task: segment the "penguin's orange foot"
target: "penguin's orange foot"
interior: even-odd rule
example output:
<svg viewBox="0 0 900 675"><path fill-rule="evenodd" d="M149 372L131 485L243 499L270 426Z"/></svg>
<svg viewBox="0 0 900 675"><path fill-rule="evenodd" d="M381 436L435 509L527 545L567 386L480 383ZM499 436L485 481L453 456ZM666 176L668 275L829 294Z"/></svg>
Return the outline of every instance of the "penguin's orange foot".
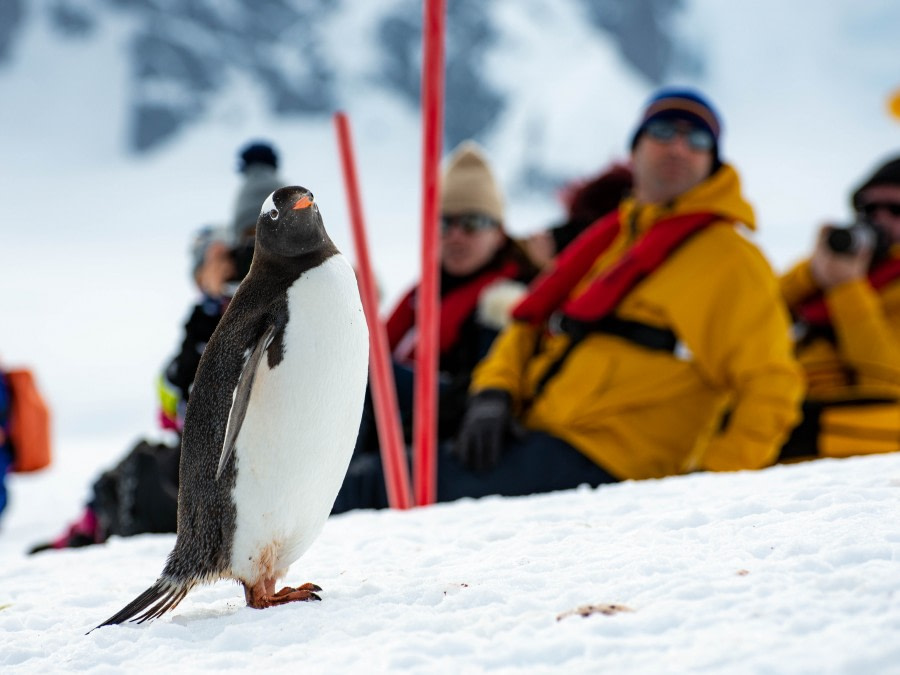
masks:
<svg viewBox="0 0 900 675"><path fill-rule="evenodd" d="M323 590L319 586L311 583L307 583L295 588L286 586L270 597L269 600L272 605L296 601L318 601L322 598L315 592Z"/></svg>
<svg viewBox="0 0 900 675"><path fill-rule="evenodd" d="M295 588L286 586L273 595L277 597L296 591L306 591L317 592L322 591L321 587L315 584L309 582Z"/></svg>
<svg viewBox="0 0 900 675"><path fill-rule="evenodd" d="M274 589L274 579L264 579L251 586L244 583L245 596L247 604L250 608L262 609L295 601L316 601L321 599L316 592L322 590L319 586L309 583L296 587L285 587L276 593Z"/></svg>

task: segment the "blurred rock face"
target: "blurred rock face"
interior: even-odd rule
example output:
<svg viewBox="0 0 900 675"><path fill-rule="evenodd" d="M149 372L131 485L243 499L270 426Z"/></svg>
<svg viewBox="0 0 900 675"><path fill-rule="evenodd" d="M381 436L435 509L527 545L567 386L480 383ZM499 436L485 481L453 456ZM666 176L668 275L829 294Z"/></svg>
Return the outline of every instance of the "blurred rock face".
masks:
<svg viewBox="0 0 900 675"><path fill-rule="evenodd" d="M132 75L130 149L139 153L150 150L202 116L230 77L240 76L254 83L272 113L287 116L327 115L341 106L345 60L325 58L337 50L353 51L361 46L342 42L341 17L354 11L355 4L321 0L234 0L226 4L196 0L174 3L163 0L60 0L26 5L25 0L6 0L0 4L0 66L15 58L15 39L33 21L44 21L63 38L88 41L107 21L125 22L130 28L127 57ZM503 30L495 16L497 4L475 0L456 0L447 4L445 143L451 148L466 138L482 139L507 106L503 94L486 75L485 63ZM652 84L660 83L674 67L697 69L695 61L672 35L673 18L682 5L682 0L544 0L551 5L568 1L605 40L612 38L626 60ZM373 47L364 76L415 108L419 105L422 8L420 0L384 0L377 9L367 9ZM541 2L521 6L521 11L539 23Z"/></svg>

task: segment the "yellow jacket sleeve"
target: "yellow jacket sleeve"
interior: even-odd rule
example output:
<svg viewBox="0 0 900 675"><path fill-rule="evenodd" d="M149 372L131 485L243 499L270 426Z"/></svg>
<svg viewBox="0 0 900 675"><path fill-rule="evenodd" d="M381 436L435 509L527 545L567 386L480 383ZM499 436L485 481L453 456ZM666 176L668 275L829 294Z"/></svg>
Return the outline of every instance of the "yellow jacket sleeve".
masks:
<svg viewBox="0 0 900 675"><path fill-rule="evenodd" d="M810 264L808 260L796 265L778 279L781 294L788 307L792 309L804 300L818 292L818 288L812 275Z"/></svg>
<svg viewBox="0 0 900 675"><path fill-rule="evenodd" d="M881 299L865 278L834 286L826 294L826 301L836 334L841 357L854 372L856 385L861 387L876 386L880 388L888 387L900 394L900 317L895 317L892 324Z"/></svg>
<svg viewBox="0 0 900 675"><path fill-rule="evenodd" d="M510 393L515 406L521 402L524 394L526 365L533 356L540 329L523 322L515 321L502 331L495 340L488 355L480 362L473 372L470 392L474 394L486 389L500 389Z"/></svg>
<svg viewBox="0 0 900 675"><path fill-rule="evenodd" d="M719 247L718 264L705 271L702 283L716 286L717 292L695 294L689 311L678 313L684 317L674 329L691 350L698 366L712 383L730 393L731 412L725 430L712 438L704 454L703 468L719 471L762 468L774 462L781 445L799 418L799 405L804 389L801 369L793 357L788 316L780 295L777 280L762 255L743 240L735 247L709 237L706 245ZM716 260L714 249L700 259Z"/></svg>

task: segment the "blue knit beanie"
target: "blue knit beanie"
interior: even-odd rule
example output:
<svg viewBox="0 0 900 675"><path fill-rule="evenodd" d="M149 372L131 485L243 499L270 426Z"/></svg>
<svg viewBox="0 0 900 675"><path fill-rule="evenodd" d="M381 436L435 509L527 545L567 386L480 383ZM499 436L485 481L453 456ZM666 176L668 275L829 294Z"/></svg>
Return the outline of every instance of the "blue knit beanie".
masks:
<svg viewBox="0 0 900 675"><path fill-rule="evenodd" d="M637 127L633 134L630 146L632 150L649 122L659 119L677 119L687 121L709 131L714 139L713 157L718 158L718 143L722 126L720 118L712 104L696 90L685 88L664 88L657 91L650 99L647 104Z"/></svg>
<svg viewBox="0 0 900 675"><path fill-rule="evenodd" d="M239 162L238 169L242 174L250 166L258 164L266 165L276 169L278 168L278 156L272 144L264 141L256 141L249 144L242 148L239 154Z"/></svg>

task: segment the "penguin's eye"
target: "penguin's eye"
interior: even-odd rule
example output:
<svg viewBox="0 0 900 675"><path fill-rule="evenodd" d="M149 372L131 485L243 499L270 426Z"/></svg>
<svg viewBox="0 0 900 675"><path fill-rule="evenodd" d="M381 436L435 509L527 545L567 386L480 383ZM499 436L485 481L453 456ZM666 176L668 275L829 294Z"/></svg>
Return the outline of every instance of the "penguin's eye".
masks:
<svg viewBox="0 0 900 675"><path fill-rule="evenodd" d="M277 220L279 215L279 213L277 209L273 208L268 213L269 217L273 220Z"/></svg>

